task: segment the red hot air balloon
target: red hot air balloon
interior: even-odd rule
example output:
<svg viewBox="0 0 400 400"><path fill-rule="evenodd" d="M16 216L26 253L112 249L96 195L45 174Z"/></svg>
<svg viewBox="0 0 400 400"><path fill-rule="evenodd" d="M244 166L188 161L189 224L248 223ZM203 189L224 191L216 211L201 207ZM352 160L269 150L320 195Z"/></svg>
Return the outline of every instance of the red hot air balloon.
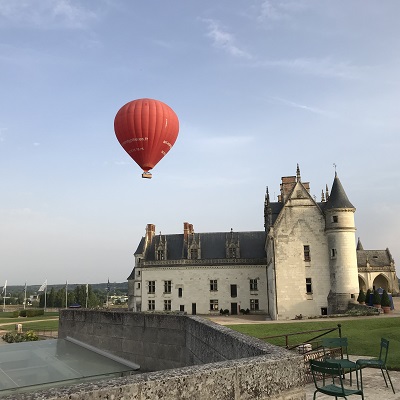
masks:
<svg viewBox="0 0 400 400"><path fill-rule="evenodd" d="M130 156L144 171L142 175L143 178L151 178L150 170L167 154L174 144L177 138L179 130L179 121L177 116L173 110L163 102L156 100L146 98L130 101L122 107L117 113L114 122L114 128L116 136L121 145Z"/></svg>

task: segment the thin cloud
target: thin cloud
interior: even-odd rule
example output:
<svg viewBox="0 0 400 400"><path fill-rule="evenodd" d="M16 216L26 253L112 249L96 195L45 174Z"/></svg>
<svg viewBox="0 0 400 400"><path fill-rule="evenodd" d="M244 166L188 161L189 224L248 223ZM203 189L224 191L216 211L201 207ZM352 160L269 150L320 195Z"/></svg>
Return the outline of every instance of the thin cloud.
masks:
<svg viewBox="0 0 400 400"><path fill-rule="evenodd" d="M306 5L300 0L293 1L283 0L278 1L266 0L262 2L260 9L260 13L258 19L261 21L269 20L267 21L280 21L291 18L293 14L297 13L297 12L306 8Z"/></svg>
<svg viewBox="0 0 400 400"><path fill-rule="evenodd" d="M325 58L300 58L294 59L272 60L259 61L259 62L252 64L257 67L278 68L294 72L320 76L354 80L362 79L365 75L365 74L371 67L353 65L349 62L336 62L329 57Z"/></svg>
<svg viewBox="0 0 400 400"><path fill-rule="evenodd" d="M207 23L208 27L207 35L212 41L214 47L218 48L223 50L229 54L235 57L244 58L248 59L252 58L250 54L243 50L238 47L235 42L236 42L235 37L230 33L226 31L221 27L217 21L209 19L202 20Z"/></svg>
<svg viewBox="0 0 400 400"><path fill-rule="evenodd" d="M0 0L0 19L4 19L10 23L37 27L42 29L57 28L85 28L90 21L97 19L96 13L88 9L84 8L69 0Z"/></svg>
<svg viewBox="0 0 400 400"><path fill-rule="evenodd" d="M274 101L291 107L300 109L305 111L324 116L333 117L335 116L335 114L318 108L301 104L281 98L277 97L269 97Z"/></svg>

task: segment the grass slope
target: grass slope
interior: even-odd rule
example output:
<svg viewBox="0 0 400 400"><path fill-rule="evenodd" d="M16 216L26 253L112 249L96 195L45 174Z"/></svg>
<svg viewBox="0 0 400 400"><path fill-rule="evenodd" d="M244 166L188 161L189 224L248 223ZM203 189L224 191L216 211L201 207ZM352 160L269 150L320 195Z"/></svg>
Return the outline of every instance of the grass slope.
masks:
<svg viewBox="0 0 400 400"><path fill-rule="evenodd" d="M395 317L393 318L364 318L340 321L342 332L342 337L347 337L349 342L349 353L362 356L374 356L379 356L380 340L382 336L390 341L388 361L388 368L398 370L400 370L400 318ZM331 321L314 321L312 322L277 323L242 325L230 325L229 328L254 337L261 338L268 336L286 334L298 332L336 327L338 324ZM312 337L316 336L317 333L289 337L289 346L308 341ZM286 342L284 338L264 340L277 345L284 346ZM338 337L337 332L328 335L334 337Z"/></svg>

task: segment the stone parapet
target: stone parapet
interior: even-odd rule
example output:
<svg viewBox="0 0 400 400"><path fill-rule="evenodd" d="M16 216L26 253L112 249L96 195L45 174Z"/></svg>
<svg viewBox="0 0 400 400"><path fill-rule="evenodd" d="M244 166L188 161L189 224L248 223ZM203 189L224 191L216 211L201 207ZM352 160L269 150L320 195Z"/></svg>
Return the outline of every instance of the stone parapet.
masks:
<svg viewBox="0 0 400 400"><path fill-rule="evenodd" d="M75 310L62 310L60 314L59 338L72 337L139 364L144 371L151 371L130 376L56 388L33 393L19 394L18 398L26 400L108 399L121 400L133 399L138 400L214 399L239 400L305 400L304 383L304 364L303 357L287 350L244 335L196 316L105 311ZM15 399L15 396L3 399Z"/></svg>

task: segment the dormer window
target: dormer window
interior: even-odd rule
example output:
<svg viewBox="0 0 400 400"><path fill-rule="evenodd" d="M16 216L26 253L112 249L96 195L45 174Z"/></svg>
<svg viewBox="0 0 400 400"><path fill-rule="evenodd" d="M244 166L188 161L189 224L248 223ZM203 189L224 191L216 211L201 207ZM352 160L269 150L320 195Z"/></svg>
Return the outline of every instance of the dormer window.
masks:
<svg viewBox="0 0 400 400"><path fill-rule="evenodd" d="M236 247L230 247L229 250L229 258L236 258L237 251Z"/></svg>
<svg viewBox="0 0 400 400"><path fill-rule="evenodd" d="M158 251L157 249L157 260L164 260L164 251L163 249L159 249Z"/></svg>
<svg viewBox="0 0 400 400"><path fill-rule="evenodd" d="M334 223L338 223L338 217L339 216L335 215L333 216L332 217L332 222Z"/></svg>
<svg viewBox="0 0 400 400"><path fill-rule="evenodd" d="M197 248L193 248L191 249L190 250L190 258L193 259L198 259L198 250Z"/></svg>

